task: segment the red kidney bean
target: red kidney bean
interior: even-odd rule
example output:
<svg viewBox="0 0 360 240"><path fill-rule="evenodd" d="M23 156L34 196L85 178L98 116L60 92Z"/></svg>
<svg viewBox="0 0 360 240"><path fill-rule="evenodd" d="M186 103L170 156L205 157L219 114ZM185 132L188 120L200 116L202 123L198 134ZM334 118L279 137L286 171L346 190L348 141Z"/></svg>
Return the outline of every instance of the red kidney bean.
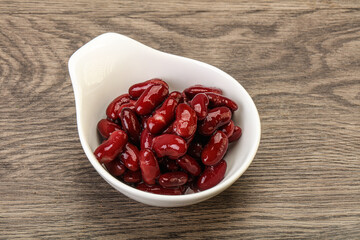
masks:
<svg viewBox="0 0 360 240"><path fill-rule="evenodd" d="M187 149L187 145L185 140L182 138L176 135L172 134L164 134L153 138L152 148L155 152L158 157L162 157L166 156L170 158L171 159L176 159L182 156L186 153Z"/></svg>
<svg viewBox="0 0 360 240"><path fill-rule="evenodd" d="M154 185L150 186L144 183L139 183L136 188L140 190L156 194L167 195L182 195L182 190L179 188L163 188L162 186L158 185Z"/></svg>
<svg viewBox="0 0 360 240"><path fill-rule="evenodd" d="M229 136L229 142L233 142L238 140L241 136L242 134L242 130L239 126L235 126L234 129L234 131L232 135L231 136L230 138Z"/></svg>
<svg viewBox="0 0 360 240"><path fill-rule="evenodd" d="M219 130L223 131L229 139L230 135L231 137L233 133L235 128L234 122L231 120L229 123L219 128Z"/></svg>
<svg viewBox="0 0 360 240"><path fill-rule="evenodd" d="M152 134L157 134L166 128L174 118L175 114L175 110L181 95L179 92L172 92L169 96L164 102L161 106L161 107L156 110L152 116L148 118L147 123L147 127Z"/></svg>
<svg viewBox="0 0 360 240"><path fill-rule="evenodd" d="M97 159L100 163L106 163L110 162L114 160L118 154L122 152L123 148L127 142L128 141L128 137L126 133L121 130L119 130L112 133L109 138L100 145L97 148L94 152L94 154Z"/></svg>
<svg viewBox="0 0 360 240"><path fill-rule="evenodd" d="M170 93L169 96L170 97L174 98L177 102L181 102L180 101L182 97L181 93L178 91L174 91Z"/></svg>
<svg viewBox="0 0 360 240"><path fill-rule="evenodd" d="M140 139L140 149L147 149L145 148L151 149L154 136L149 132L147 128L146 128L142 131Z"/></svg>
<svg viewBox="0 0 360 240"><path fill-rule="evenodd" d="M202 93L198 93L200 94L196 94L193 99L189 102L189 105L193 108L196 113L198 120L203 120L206 116L208 112L208 108L209 100L206 94Z"/></svg>
<svg viewBox="0 0 360 240"><path fill-rule="evenodd" d="M225 107L216 107L218 108L211 109L208 113L208 114L202 123L199 127L199 133L203 135L208 136L210 135L216 130L220 127L230 122L232 115L232 113L229 108Z"/></svg>
<svg viewBox="0 0 360 240"><path fill-rule="evenodd" d="M139 157L140 167L142 175L142 177L145 183L150 184L155 184L155 180L157 179L160 174L160 170L157 159L155 157L153 153L150 149L142 149L140 152Z"/></svg>
<svg viewBox="0 0 360 240"><path fill-rule="evenodd" d="M227 150L228 146L228 139L224 132L223 132L219 130L214 133L214 134L210 139L209 143L205 146L203 150L201 155L201 159L204 165L214 165L218 163L224 156Z"/></svg>
<svg viewBox="0 0 360 240"><path fill-rule="evenodd" d="M183 91L188 98L191 99L197 94L201 93L210 92L221 94L222 94L222 90L218 88L212 87L206 87L202 85L195 85L188 88L187 88Z"/></svg>
<svg viewBox="0 0 360 240"><path fill-rule="evenodd" d="M200 159L201 158L201 154L203 149L203 145L199 142L194 140L195 141L192 141L189 145L187 153L188 154L193 157L196 158Z"/></svg>
<svg viewBox="0 0 360 240"><path fill-rule="evenodd" d="M128 92L129 92L130 97L135 99L140 97L143 92L150 87L155 84L160 84L164 86L168 89L169 87L167 83L160 79L156 78L153 79L147 80L147 81L135 84L130 87Z"/></svg>
<svg viewBox="0 0 360 240"><path fill-rule="evenodd" d="M186 139L190 138L194 135L197 128L197 119L196 112L188 105L184 103L182 103L177 106L176 111L176 118L173 124L173 131L178 135Z"/></svg>
<svg viewBox="0 0 360 240"><path fill-rule="evenodd" d="M131 100L127 103L125 103L120 106L117 112L118 118L120 118L120 115L123 108L128 108L133 111L135 111L135 106L134 106L136 102L137 101Z"/></svg>
<svg viewBox="0 0 360 240"><path fill-rule="evenodd" d="M116 159L112 161L104 164L109 173L114 176L119 176L123 174L125 172L126 168L122 162L118 159Z"/></svg>
<svg viewBox="0 0 360 240"><path fill-rule="evenodd" d="M137 101L135 105L135 110L138 115L146 115L151 113L158 105L162 103L167 96L169 92L168 88L163 85L157 84L155 84L146 89L141 95Z"/></svg>
<svg viewBox="0 0 360 240"><path fill-rule="evenodd" d="M112 120L116 120L118 118L118 114L117 114L120 107L122 105L125 103L126 103L130 102L130 98L129 94L123 94L114 99L108 106L106 110L106 114L108 118Z"/></svg>
<svg viewBox="0 0 360 240"><path fill-rule="evenodd" d="M188 155L184 155L184 156L176 160L179 166L183 169L188 172L192 175L194 176L198 176L201 172L201 167L200 165L195 159Z"/></svg>
<svg viewBox="0 0 360 240"><path fill-rule="evenodd" d="M183 185L187 182L188 178L188 175L184 172L169 172L161 175L160 176L158 181L161 186L165 188L175 187Z"/></svg>
<svg viewBox="0 0 360 240"><path fill-rule="evenodd" d="M123 152L120 154L120 158L124 164L129 170L134 171L135 171L139 170L139 151L136 146L132 145L134 144L127 143L124 148Z"/></svg>
<svg viewBox="0 0 360 240"><path fill-rule="evenodd" d="M213 187L222 181L224 177L226 171L227 165L225 161L221 160L217 165L211 166L206 167L202 174L199 177L197 183L197 187L202 191Z"/></svg>
<svg viewBox="0 0 360 240"><path fill-rule="evenodd" d="M126 131L129 136L129 137L133 142L138 143L139 141L139 139L141 128L139 121L135 113L131 109L127 108L123 108L120 114L120 118L123 129Z"/></svg>
<svg viewBox="0 0 360 240"><path fill-rule="evenodd" d="M222 95L214 93L204 93L206 94L208 98L210 103L209 106L212 107L218 107L225 106L232 110L232 111L236 111L238 108L237 104L233 101L231 99L227 98Z"/></svg>
<svg viewBox="0 0 360 240"><path fill-rule="evenodd" d="M137 183L141 182L142 178L141 173L141 171L126 171L123 176L123 180L128 183Z"/></svg>
<svg viewBox="0 0 360 240"><path fill-rule="evenodd" d="M97 128L102 137L108 139L112 132L119 130L121 130L121 127L118 125L106 119L103 119L99 121L97 125Z"/></svg>

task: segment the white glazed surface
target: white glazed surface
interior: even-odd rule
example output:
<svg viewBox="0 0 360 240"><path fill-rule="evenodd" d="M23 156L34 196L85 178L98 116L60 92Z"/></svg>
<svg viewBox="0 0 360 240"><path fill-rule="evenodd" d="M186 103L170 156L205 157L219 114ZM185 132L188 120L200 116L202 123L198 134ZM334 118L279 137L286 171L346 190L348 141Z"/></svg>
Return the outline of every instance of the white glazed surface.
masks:
<svg viewBox="0 0 360 240"><path fill-rule="evenodd" d="M259 145L261 132L259 116L255 105L248 93L236 80L224 72L210 65L194 60L157 51L125 36L114 33L105 33L95 38L75 52L69 60L69 70L75 96L78 132L83 149L89 160L98 173L113 187L125 195L137 201L150 205L164 207L178 207L197 203L213 197L226 189L240 177L252 162ZM155 77L164 79L169 85L170 90L182 90L194 84L200 84L217 87L223 90L224 95L232 99L238 104L239 108L234 114L233 121L243 129L243 134L239 141L229 145L229 149L225 157L228 167L223 181L216 186L203 192L179 196L170 196L160 195L144 192L131 187L121 182L109 174L99 163L92 153L100 143L97 133L96 127L99 120L105 117L105 109L112 100L120 94L127 93L128 89L132 84L144 81Z"/></svg>

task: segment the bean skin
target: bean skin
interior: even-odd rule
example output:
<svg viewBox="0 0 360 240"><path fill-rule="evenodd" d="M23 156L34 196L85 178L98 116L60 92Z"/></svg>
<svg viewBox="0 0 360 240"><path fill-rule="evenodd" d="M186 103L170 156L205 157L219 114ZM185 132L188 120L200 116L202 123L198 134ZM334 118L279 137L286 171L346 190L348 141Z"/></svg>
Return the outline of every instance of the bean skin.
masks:
<svg viewBox="0 0 360 240"><path fill-rule="evenodd" d="M153 153L150 149L142 149L140 152L139 157L140 167L142 175L142 177L145 183L150 184L155 184L155 180L157 179L160 174L160 170L157 159L155 157Z"/></svg>
<svg viewBox="0 0 360 240"><path fill-rule="evenodd" d="M109 138L100 145L97 148L94 152L94 154L97 159L100 163L107 163L113 161L119 153L121 153L124 147L128 140L128 136L123 130L119 130L112 133Z"/></svg>
<svg viewBox="0 0 360 240"><path fill-rule="evenodd" d="M216 93L218 94L222 94L222 90L218 88L212 87L207 87L197 84L199 85L190 86L192 87L187 88L183 91L188 98L191 99L197 94L201 93L210 92Z"/></svg>
<svg viewBox="0 0 360 240"><path fill-rule="evenodd" d="M121 105L125 104L126 103L130 102L130 98L129 94L123 94L114 99L108 106L106 110L106 114L108 118L112 120L116 120L118 117L118 111Z"/></svg>
<svg viewBox="0 0 360 240"><path fill-rule="evenodd" d="M126 169L126 168L122 162L121 163L120 159L116 159L112 161L104 164L109 173L114 176L118 176L123 175Z"/></svg>
<svg viewBox="0 0 360 240"><path fill-rule="evenodd" d="M152 148L158 157L163 157L167 156L171 159L176 159L186 154L187 149L187 145L186 141L182 138L176 135L172 134L164 134L153 138Z"/></svg>
<svg viewBox="0 0 360 240"><path fill-rule="evenodd" d="M227 166L226 161L222 160L217 164L213 166L210 166L206 167L202 174L199 177L197 182L197 186L199 190L203 191L207 189L211 188L215 186L222 181L225 175L226 170Z"/></svg>
<svg viewBox="0 0 360 240"><path fill-rule="evenodd" d="M234 129L234 131L232 135L231 136L230 138L229 136L229 142L233 142L238 140L238 138L239 140L242 134L242 130L239 126L235 126Z"/></svg>
<svg viewBox="0 0 360 240"><path fill-rule="evenodd" d="M226 135L228 138L233 135L235 127L234 122L231 120L229 123L219 128L219 130L223 131Z"/></svg>
<svg viewBox="0 0 360 240"><path fill-rule="evenodd" d="M236 111L238 108L237 104L233 101L231 99L227 98L222 95L214 93L204 93L206 94L208 98L210 103L209 105L211 108L216 107L226 106L227 107L233 111Z"/></svg>
<svg viewBox="0 0 360 240"><path fill-rule="evenodd" d="M134 143L138 143L139 141L139 139L141 128L139 121L134 111L133 111L129 108L123 108L121 112L120 117L121 123L123 128L127 133L129 137Z"/></svg>
<svg viewBox="0 0 360 240"><path fill-rule="evenodd" d="M138 115L147 115L151 113L154 109L164 101L167 96L169 92L168 88L167 88L163 85L159 84L155 84L146 89L141 95L137 101L135 105L135 110Z"/></svg>
<svg viewBox="0 0 360 240"><path fill-rule="evenodd" d="M121 130L121 127L118 125L106 119L103 119L98 122L97 127L98 131L102 137L106 139L110 136L112 132L119 130Z"/></svg>
<svg viewBox="0 0 360 240"><path fill-rule="evenodd" d="M140 138L140 149L144 149L148 148L151 149L154 136L151 134L147 128L145 128L142 132Z"/></svg>
<svg viewBox="0 0 360 240"><path fill-rule="evenodd" d="M161 175L160 176L158 181L161 186L165 188L176 187L183 185L186 183L188 179L188 175L184 172L169 172Z"/></svg>
<svg viewBox="0 0 360 240"><path fill-rule="evenodd" d="M126 171L123 175L123 180L128 183L137 183L141 182L142 178L141 173L141 171Z"/></svg>
<svg viewBox="0 0 360 240"><path fill-rule="evenodd" d="M124 148L123 152L120 154L120 158L121 160L128 169L132 171L136 171L139 170L139 151L136 146L130 143L127 143Z"/></svg>
<svg viewBox="0 0 360 240"><path fill-rule="evenodd" d="M192 175L195 176L197 176L201 173L201 169L202 170L200 165L195 159L188 155L184 155L184 156L176 160L179 166L183 169L188 172Z"/></svg>
<svg viewBox="0 0 360 240"><path fill-rule="evenodd" d="M206 136L209 136L220 127L230 122L231 121L232 113L229 108L225 107L216 107L218 108L211 109L206 117L200 125L199 128L199 133Z"/></svg>
<svg viewBox="0 0 360 240"><path fill-rule="evenodd" d="M168 89L169 87L167 83L160 79L156 78L148 80L147 81L135 84L130 87L128 91L131 98L135 99L139 98L144 91L153 85L158 84L160 84L164 86Z"/></svg>
<svg viewBox="0 0 360 240"><path fill-rule="evenodd" d="M177 106L181 96L181 92L172 92L169 96L164 102L161 106L161 107L156 110L152 116L147 119L147 124L146 124L149 131L153 134L157 134L164 130L171 122L174 119L175 115L175 110Z"/></svg>
<svg viewBox="0 0 360 240"><path fill-rule="evenodd" d="M122 104L119 108L117 112L118 118L120 118L121 112L123 108L128 108L133 111L135 111L135 106L134 106L136 102L137 101L131 100L129 102Z"/></svg>
<svg viewBox="0 0 360 240"><path fill-rule="evenodd" d="M214 133L214 134L210 139L209 143L205 146L203 150L201 155L201 159L204 165L214 165L216 164L223 158L227 151L228 147L228 139L224 132L223 132L219 130Z"/></svg>
<svg viewBox="0 0 360 240"><path fill-rule="evenodd" d="M188 105L184 103L182 103L177 106L176 111L176 118L173 124L173 131L178 135L184 138L184 139L188 139L192 137L194 135L197 128L197 119L196 112Z"/></svg>
<svg viewBox="0 0 360 240"><path fill-rule="evenodd" d="M198 93L200 94L196 94L193 99L189 102L189 105L193 108L196 113L197 117L199 121L204 119L206 116L208 112L209 99L208 99L207 95L203 93Z"/></svg>

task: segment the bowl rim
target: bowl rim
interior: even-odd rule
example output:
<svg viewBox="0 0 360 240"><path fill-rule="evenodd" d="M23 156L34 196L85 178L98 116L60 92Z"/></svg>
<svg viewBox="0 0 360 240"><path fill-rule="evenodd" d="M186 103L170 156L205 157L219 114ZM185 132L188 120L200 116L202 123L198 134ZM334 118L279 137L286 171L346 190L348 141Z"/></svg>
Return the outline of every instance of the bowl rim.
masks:
<svg viewBox="0 0 360 240"><path fill-rule="evenodd" d="M259 113L253 100L244 87L230 75L216 67L206 63L193 59L164 52L145 45L131 38L121 34L112 32L104 33L94 38L85 44L73 53L69 59L68 64L68 68L73 88L75 101L77 125L79 137L82 147L88 159L97 172L111 185L128 192L133 196L136 195L149 199L161 201L172 202L207 199L220 193L232 185L248 168L252 162L257 152L260 143L261 135L261 126ZM76 66L82 55L86 53L86 52L102 42L113 38L121 38L137 44L142 47L150 49L160 54L170 57L184 58L204 67L209 68L219 73L233 82L239 85L246 97L252 105L251 107L255 110L255 125L257 130L256 142L252 145L249 151L250 154L245 158L244 164L225 180L223 180L215 186L209 189L195 193L183 195L163 195L146 192L137 189L122 182L113 176L98 162L85 138L82 128L81 119L79 99L80 91L81 90L77 81L76 80Z"/></svg>

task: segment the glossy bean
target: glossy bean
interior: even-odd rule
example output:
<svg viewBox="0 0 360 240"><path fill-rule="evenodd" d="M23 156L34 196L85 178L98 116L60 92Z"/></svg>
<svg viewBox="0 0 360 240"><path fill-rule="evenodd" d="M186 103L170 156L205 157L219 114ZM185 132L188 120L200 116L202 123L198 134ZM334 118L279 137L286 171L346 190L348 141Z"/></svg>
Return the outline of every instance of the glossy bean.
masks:
<svg viewBox="0 0 360 240"><path fill-rule="evenodd" d="M241 136L242 134L242 130L239 126L235 126L234 128L234 132L233 133L229 138L229 142L233 142L238 140Z"/></svg>
<svg viewBox="0 0 360 240"><path fill-rule="evenodd" d="M120 115L123 108L128 108L133 111L135 111L135 105L136 101L132 100L131 100L127 103L125 103L120 106L117 112L118 118L120 118Z"/></svg>
<svg viewBox="0 0 360 240"><path fill-rule="evenodd" d="M206 94L202 93L198 93L200 94L196 94L193 99L189 102L189 105L193 108L196 113L198 120L203 120L206 116L208 112L208 108L209 100Z"/></svg>
<svg viewBox="0 0 360 240"><path fill-rule="evenodd" d="M148 184L155 184L155 180L157 179L160 174L160 170L157 159L155 157L153 153L150 149L143 149L140 151L139 158L140 166L142 177L144 182Z"/></svg>
<svg viewBox="0 0 360 240"><path fill-rule="evenodd" d="M146 89L141 95L137 101L135 105L135 110L138 115L147 115L151 113L154 109L164 101L167 96L169 92L168 88L163 85L159 84L155 84Z"/></svg>
<svg viewBox="0 0 360 240"><path fill-rule="evenodd" d="M225 175L226 170L227 166L226 161L222 160L219 163L213 166L209 166L205 168L205 169L199 177L197 181L197 186L199 190L203 191L207 189L211 188L215 186L222 181Z"/></svg>
<svg viewBox="0 0 360 240"><path fill-rule="evenodd" d="M170 172L162 174L160 176L158 181L161 186L165 188L176 187L183 185L187 182L188 178L188 175L184 172L180 172Z"/></svg>
<svg viewBox="0 0 360 240"><path fill-rule="evenodd" d="M147 149L145 148L151 149L152 145L152 142L154 137L149 131L146 127L142 132L140 138L140 149Z"/></svg>
<svg viewBox="0 0 360 240"><path fill-rule="evenodd" d="M162 157L166 156L170 158L171 159L176 159L182 156L186 153L187 149L187 145L185 140L182 138L176 135L172 134L164 134L153 138L152 148L155 152L158 157Z"/></svg>
<svg viewBox="0 0 360 240"><path fill-rule="evenodd" d="M113 161L119 153L121 153L124 147L128 140L128 136L123 130L119 130L112 133L109 138L100 145L97 148L94 152L94 154L97 159L100 163L107 163Z"/></svg>
<svg viewBox="0 0 360 240"><path fill-rule="evenodd" d="M179 187L177 188L164 188L160 185L152 185L150 186L144 183L139 183L136 188L143 191L152 193L156 194L167 195L182 195L182 191Z"/></svg>
<svg viewBox="0 0 360 240"><path fill-rule="evenodd" d="M128 183L137 183L141 182L142 178L141 171L126 171L123 176L123 180Z"/></svg>
<svg viewBox="0 0 360 240"><path fill-rule="evenodd" d="M188 156L187 154L182 157L176 160L179 166L183 169L189 173L194 176L198 176L201 172L201 167L199 163L193 158L189 155Z"/></svg>
<svg viewBox="0 0 360 240"><path fill-rule="evenodd" d="M116 159L112 161L104 164L109 173L114 176L119 176L125 173L126 168L122 162L121 163L120 159Z"/></svg>
<svg viewBox="0 0 360 240"><path fill-rule="evenodd" d="M201 155L201 159L204 165L214 165L216 164L223 158L226 153L228 146L228 139L224 132L217 130L212 137L211 137L209 142L204 148Z"/></svg>
<svg viewBox="0 0 360 240"><path fill-rule="evenodd" d="M106 139L110 136L112 132L119 130L121 130L121 127L118 125L106 119L103 119L98 122L97 127L98 131L102 137Z"/></svg>
<svg viewBox="0 0 360 240"><path fill-rule="evenodd" d="M147 119L147 124L146 124L149 131L153 134L157 134L164 130L171 122L174 119L175 115L175 110L178 104L179 98L180 100L181 94L178 92L172 92L169 96L160 107L156 110L152 116Z"/></svg>
<svg viewBox="0 0 360 240"><path fill-rule="evenodd" d="M236 111L238 108L237 104L235 102L228 98L223 96L223 95L218 94L214 93L205 93L207 96L209 100L209 106L212 107L218 107L225 106L232 110L232 111Z"/></svg>
<svg viewBox="0 0 360 240"><path fill-rule="evenodd" d="M160 84L166 87L167 88L169 88L167 83L160 79L156 78L148 80L147 81L135 84L130 87L128 91L130 96L134 99L139 98L143 92L151 86L156 84Z"/></svg>
<svg viewBox="0 0 360 240"><path fill-rule="evenodd" d="M121 160L128 169L132 171L136 171L139 170L139 151L136 146L130 143L127 143L124 148L123 152L120 154L120 158Z"/></svg>
<svg viewBox="0 0 360 240"><path fill-rule="evenodd" d="M108 118L112 120L116 120L118 117L118 111L121 105L125 104L126 103L130 102L130 98L129 94L123 94L114 99L108 106L106 110L106 114Z"/></svg>
<svg viewBox="0 0 360 240"><path fill-rule="evenodd" d="M216 107L218 108L211 109L208 113L206 117L200 125L199 128L199 133L203 135L208 136L210 135L220 127L230 122L232 115L232 113L229 108L225 107Z"/></svg>
<svg viewBox="0 0 360 240"><path fill-rule="evenodd" d="M169 96L170 97L174 98L177 102L181 102L180 101L182 97L182 94L178 91L174 91L170 93Z"/></svg>
<svg viewBox="0 0 360 240"><path fill-rule="evenodd" d="M186 139L190 138L194 135L197 128L197 119L196 112L188 105L184 103L182 103L177 106L176 111L176 118L173 124L173 131L178 135Z"/></svg>
<svg viewBox="0 0 360 240"><path fill-rule="evenodd" d="M234 122L231 120L229 123L219 128L219 130L223 131L226 135L228 138L233 135L235 127Z"/></svg>
<svg viewBox="0 0 360 240"><path fill-rule="evenodd" d="M129 137L134 143L138 143L139 141L139 139L141 128L139 121L134 111L133 111L129 108L123 108L120 114L120 118L123 129L126 131Z"/></svg>
<svg viewBox="0 0 360 240"><path fill-rule="evenodd" d="M198 84L199 85L190 86L192 87L187 88L183 91L188 98L191 99L197 94L201 93L210 92L220 94L222 94L222 90L218 88L214 87L206 87L202 85Z"/></svg>

